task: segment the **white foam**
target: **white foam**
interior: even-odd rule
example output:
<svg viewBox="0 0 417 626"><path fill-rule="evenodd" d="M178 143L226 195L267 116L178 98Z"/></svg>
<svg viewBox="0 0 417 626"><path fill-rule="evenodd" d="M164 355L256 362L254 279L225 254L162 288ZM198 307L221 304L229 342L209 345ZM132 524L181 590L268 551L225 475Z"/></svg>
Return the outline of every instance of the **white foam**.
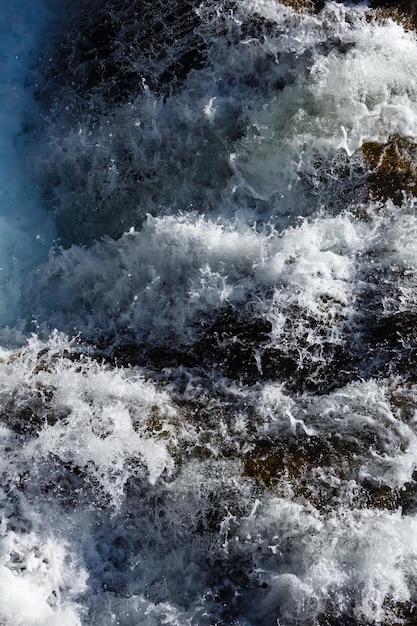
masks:
<svg viewBox="0 0 417 626"><path fill-rule="evenodd" d="M46 626L52 623L59 623L65 626L80 626L79 605L71 599L86 591L86 572L79 568L72 562L65 544L42 534L13 532L4 524L0 545L0 591L1 595L0 618L4 624L24 626Z"/></svg>
<svg viewBox="0 0 417 626"><path fill-rule="evenodd" d="M286 86L281 92L271 94L258 106L248 112L253 130L241 141L241 148L234 157L234 164L241 176L240 185L249 185L259 195L290 208L304 201L298 189L300 180L322 159L328 158L334 151L343 150L351 157L367 141L385 141L392 135L415 137L417 133L417 108L415 71L417 56L414 33L406 32L392 21L377 24L365 19L363 8L353 10L330 2L321 20L323 32L339 40L340 52L336 43L328 54L323 54L319 47L321 40L319 33L314 43L305 35L306 31L312 33L318 20L310 16L297 19L294 28L295 35L299 28L301 45L305 51L312 45L312 62L306 76L302 71L294 84ZM278 37L270 36L269 47L281 49L283 37L278 28ZM294 47L294 55L301 54L296 42L286 36ZM322 184L327 174L323 171ZM349 20L344 19L349 10Z"/></svg>

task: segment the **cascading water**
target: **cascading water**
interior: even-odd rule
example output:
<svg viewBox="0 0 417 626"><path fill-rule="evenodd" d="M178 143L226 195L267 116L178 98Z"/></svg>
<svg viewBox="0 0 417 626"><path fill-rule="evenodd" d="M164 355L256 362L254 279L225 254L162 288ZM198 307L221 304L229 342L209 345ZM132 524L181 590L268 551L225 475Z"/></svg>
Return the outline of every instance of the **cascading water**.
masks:
<svg viewBox="0 0 417 626"><path fill-rule="evenodd" d="M410 625L417 621L417 519L416 236L417 39L408 22L400 23L357 2L354 7L328 1L319 11L296 10L273 0L129 2L110 0L51 3L9 0L0 10L0 215L3 239L0 249L0 475L0 623L9 626L145 626L174 625L297 626Z"/></svg>

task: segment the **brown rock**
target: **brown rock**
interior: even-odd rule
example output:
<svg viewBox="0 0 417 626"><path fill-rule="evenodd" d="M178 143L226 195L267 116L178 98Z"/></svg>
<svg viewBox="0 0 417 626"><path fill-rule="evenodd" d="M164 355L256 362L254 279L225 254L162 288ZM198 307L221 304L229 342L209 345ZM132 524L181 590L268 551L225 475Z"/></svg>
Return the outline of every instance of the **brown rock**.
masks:
<svg viewBox="0 0 417 626"><path fill-rule="evenodd" d="M313 2L310 0L280 0L280 4L290 7L297 11L302 12L307 12L311 13L314 9Z"/></svg>
<svg viewBox="0 0 417 626"><path fill-rule="evenodd" d="M290 7L299 12L303 13L308 13L319 12L323 7L325 3L325 0L280 0L280 4Z"/></svg>
<svg viewBox="0 0 417 626"><path fill-rule="evenodd" d="M404 0L400 2L391 2L375 0L370 5L375 9L374 16L377 20L383 20L390 19L402 25L405 30L417 30L417 9L416 2L412 0Z"/></svg>
<svg viewBox="0 0 417 626"><path fill-rule="evenodd" d="M417 196L417 144L413 138L392 136L386 144L375 142L365 142L362 147L364 156L373 168L369 177L372 198L384 201L391 199L399 206L402 204L404 196Z"/></svg>

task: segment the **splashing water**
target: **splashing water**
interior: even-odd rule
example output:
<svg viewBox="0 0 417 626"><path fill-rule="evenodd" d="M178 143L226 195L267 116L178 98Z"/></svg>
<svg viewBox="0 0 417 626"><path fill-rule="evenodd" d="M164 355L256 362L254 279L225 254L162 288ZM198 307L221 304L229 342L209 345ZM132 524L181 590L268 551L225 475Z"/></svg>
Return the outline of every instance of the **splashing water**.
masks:
<svg viewBox="0 0 417 626"><path fill-rule="evenodd" d="M404 144L411 151L406 174L413 176L413 148L417 130L417 43L415 33L389 19L376 19L370 8L328 2L319 13L299 12L274 0L154 2L90 0L58 4L9 1L0 11L0 215L3 239L0 254L0 472L0 622L8 626L146 625L333 626L413 624L417 619L416 468L417 450L416 309L417 227L412 185L381 198L372 187L379 170L367 157L372 147L389 144L400 162ZM406 168L387 171L389 190Z"/></svg>

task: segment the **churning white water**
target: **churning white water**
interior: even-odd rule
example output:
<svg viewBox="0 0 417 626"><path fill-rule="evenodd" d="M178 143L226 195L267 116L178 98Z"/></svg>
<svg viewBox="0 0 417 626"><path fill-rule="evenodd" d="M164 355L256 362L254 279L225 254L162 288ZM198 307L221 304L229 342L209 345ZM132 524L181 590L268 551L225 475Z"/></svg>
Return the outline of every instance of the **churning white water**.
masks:
<svg viewBox="0 0 417 626"><path fill-rule="evenodd" d="M59 5L10 0L0 6L0 339L0 623L6 626L186 626L333 626L414 624L417 620L417 377L417 262L415 198L400 188L395 197L380 197L372 191L372 171L361 147L368 143L417 138L417 36L390 20L373 20L369 8L328 2L319 14L298 13L274 0L231 2L87 0Z"/></svg>

